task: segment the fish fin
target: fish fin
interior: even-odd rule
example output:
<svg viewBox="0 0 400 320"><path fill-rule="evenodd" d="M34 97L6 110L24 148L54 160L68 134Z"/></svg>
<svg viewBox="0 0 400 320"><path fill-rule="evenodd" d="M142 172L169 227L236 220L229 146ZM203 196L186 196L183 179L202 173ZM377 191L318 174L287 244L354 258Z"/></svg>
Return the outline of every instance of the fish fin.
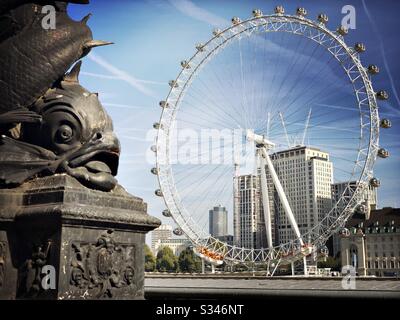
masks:
<svg viewBox="0 0 400 320"><path fill-rule="evenodd" d="M41 122L42 118L38 113L31 111L29 111L23 108L22 108L10 111L0 114L0 124L19 123L30 123Z"/></svg>
<svg viewBox="0 0 400 320"><path fill-rule="evenodd" d="M0 182L13 185L18 185L44 171L48 171L54 173L57 169L61 161L54 153L44 148L10 138L6 136L0 136Z"/></svg>
<svg viewBox="0 0 400 320"><path fill-rule="evenodd" d="M82 63L82 60L80 60L74 65L70 72L65 75L63 81L75 83L78 83L79 81L79 75Z"/></svg>

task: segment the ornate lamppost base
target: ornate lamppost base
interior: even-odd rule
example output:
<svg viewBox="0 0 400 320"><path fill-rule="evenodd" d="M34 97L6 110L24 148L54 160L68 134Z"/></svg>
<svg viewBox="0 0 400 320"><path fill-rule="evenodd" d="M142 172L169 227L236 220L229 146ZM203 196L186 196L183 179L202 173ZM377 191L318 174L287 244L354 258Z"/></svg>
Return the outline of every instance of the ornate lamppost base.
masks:
<svg viewBox="0 0 400 320"><path fill-rule="evenodd" d="M110 192L105 192L88 189L73 178L64 174L58 174L50 177L40 178L28 182L17 188L7 189L0 189L0 299L144 299L144 250L145 234L159 225L159 220L147 214L147 206L142 199L130 195L119 185Z"/></svg>

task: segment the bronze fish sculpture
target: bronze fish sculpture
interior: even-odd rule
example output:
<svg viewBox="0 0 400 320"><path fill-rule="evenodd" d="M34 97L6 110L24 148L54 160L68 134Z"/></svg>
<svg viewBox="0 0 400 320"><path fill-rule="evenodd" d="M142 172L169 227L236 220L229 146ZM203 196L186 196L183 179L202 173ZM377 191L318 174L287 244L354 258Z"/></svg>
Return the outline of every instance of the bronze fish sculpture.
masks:
<svg viewBox="0 0 400 320"><path fill-rule="evenodd" d="M106 191L112 190L118 182L114 177L117 173L120 150L120 143L113 131L112 121L102 106L96 94L88 91L80 85L77 78L81 63L79 62L67 76L56 86L50 89L33 105L32 110L43 118L40 123L24 123L21 127L20 139L16 140L3 135L0 139L0 183L11 185L18 185L31 178L37 176L64 172L74 177L84 185L88 187Z"/></svg>
<svg viewBox="0 0 400 320"><path fill-rule="evenodd" d="M87 3L87 0L45 1L1 0L0 7L0 188L17 186L30 179L40 176L65 173L75 178L87 187L109 192L118 184L115 178L118 168L120 145L113 131L112 121L102 106L96 94L90 92L80 85L78 79L81 63L77 63L67 75L66 73L74 63L89 52L91 48L111 43L93 40L91 30L86 24L88 16L79 21L71 20L66 11L68 3ZM56 11L57 29L43 29L41 25L42 14L41 7L48 4L53 5Z"/></svg>

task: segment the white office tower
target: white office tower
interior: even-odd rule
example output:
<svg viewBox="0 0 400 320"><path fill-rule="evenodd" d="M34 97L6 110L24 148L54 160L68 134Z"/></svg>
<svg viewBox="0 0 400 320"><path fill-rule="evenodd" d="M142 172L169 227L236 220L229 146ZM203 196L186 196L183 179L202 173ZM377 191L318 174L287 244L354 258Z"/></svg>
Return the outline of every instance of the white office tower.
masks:
<svg viewBox="0 0 400 320"><path fill-rule="evenodd" d="M216 237L223 237L227 235L228 233L228 219L227 215L228 215L226 208L219 205L220 206L216 206L211 210L209 212L209 232L211 236Z"/></svg>
<svg viewBox="0 0 400 320"><path fill-rule="evenodd" d="M304 146L300 146L275 153L271 155L272 162L285 192L298 225L301 234L304 234L310 230L319 223L322 219L332 208L332 200L331 185L333 181L333 166L329 159L329 154L318 149ZM278 243L285 243L296 238L291 225L285 213L279 198L280 197L274 196L274 204L270 206L274 208L275 225L277 238ZM273 184L269 182L269 190L274 190ZM267 174L267 181L271 181L268 176L268 168L266 168ZM303 240L307 243L307 237Z"/></svg>
<svg viewBox="0 0 400 320"><path fill-rule="evenodd" d="M333 180L333 166L329 159L329 154L318 149L304 146L301 146L274 153L270 155L273 164L291 208L301 234L305 234L320 222L321 220L332 208L332 196L331 187ZM237 245L249 248L267 248L266 233L260 187L260 171L257 175L244 175L236 177L234 181L238 190L235 199L234 208L239 212L235 215L237 221L235 231L235 239L238 239ZM268 187L268 195L273 244L286 243L296 238L290 222L285 212L267 167L265 168Z"/></svg>
<svg viewBox="0 0 400 320"><path fill-rule="evenodd" d="M162 224L151 232L151 250L152 250L154 254L157 250L157 243L161 240L168 240L172 238L172 226L164 224Z"/></svg>
<svg viewBox="0 0 400 320"><path fill-rule="evenodd" d="M234 181L237 187L237 196L235 196L235 207L238 211L236 215L236 224L234 237L235 241L235 244L241 247L252 248L261 248L262 244L265 240L265 227L262 210L262 206L260 190L260 179L259 175L244 175L240 176L236 176Z"/></svg>

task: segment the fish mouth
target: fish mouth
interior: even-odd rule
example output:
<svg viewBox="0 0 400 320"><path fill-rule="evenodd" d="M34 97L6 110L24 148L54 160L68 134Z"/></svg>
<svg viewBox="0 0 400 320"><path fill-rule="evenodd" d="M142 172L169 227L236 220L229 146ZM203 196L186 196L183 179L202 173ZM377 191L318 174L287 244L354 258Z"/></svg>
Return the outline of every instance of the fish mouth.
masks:
<svg viewBox="0 0 400 320"><path fill-rule="evenodd" d="M119 158L120 151L118 147L108 145L98 144L93 146L85 147L70 156L63 167L67 174L77 179L80 183L89 188L107 192L113 190L117 184L115 177L117 175Z"/></svg>
<svg viewBox="0 0 400 320"><path fill-rule="evenodd" d="M116 176L118 171L119 156L120 154L119 149L115 148L116 149L105 150L99 147L99 149L88 152L77 156L73 158L68 161L68 167L73 168L84 167L90 171L95 173L102 172L110 174L113 176Z"/></svg>

